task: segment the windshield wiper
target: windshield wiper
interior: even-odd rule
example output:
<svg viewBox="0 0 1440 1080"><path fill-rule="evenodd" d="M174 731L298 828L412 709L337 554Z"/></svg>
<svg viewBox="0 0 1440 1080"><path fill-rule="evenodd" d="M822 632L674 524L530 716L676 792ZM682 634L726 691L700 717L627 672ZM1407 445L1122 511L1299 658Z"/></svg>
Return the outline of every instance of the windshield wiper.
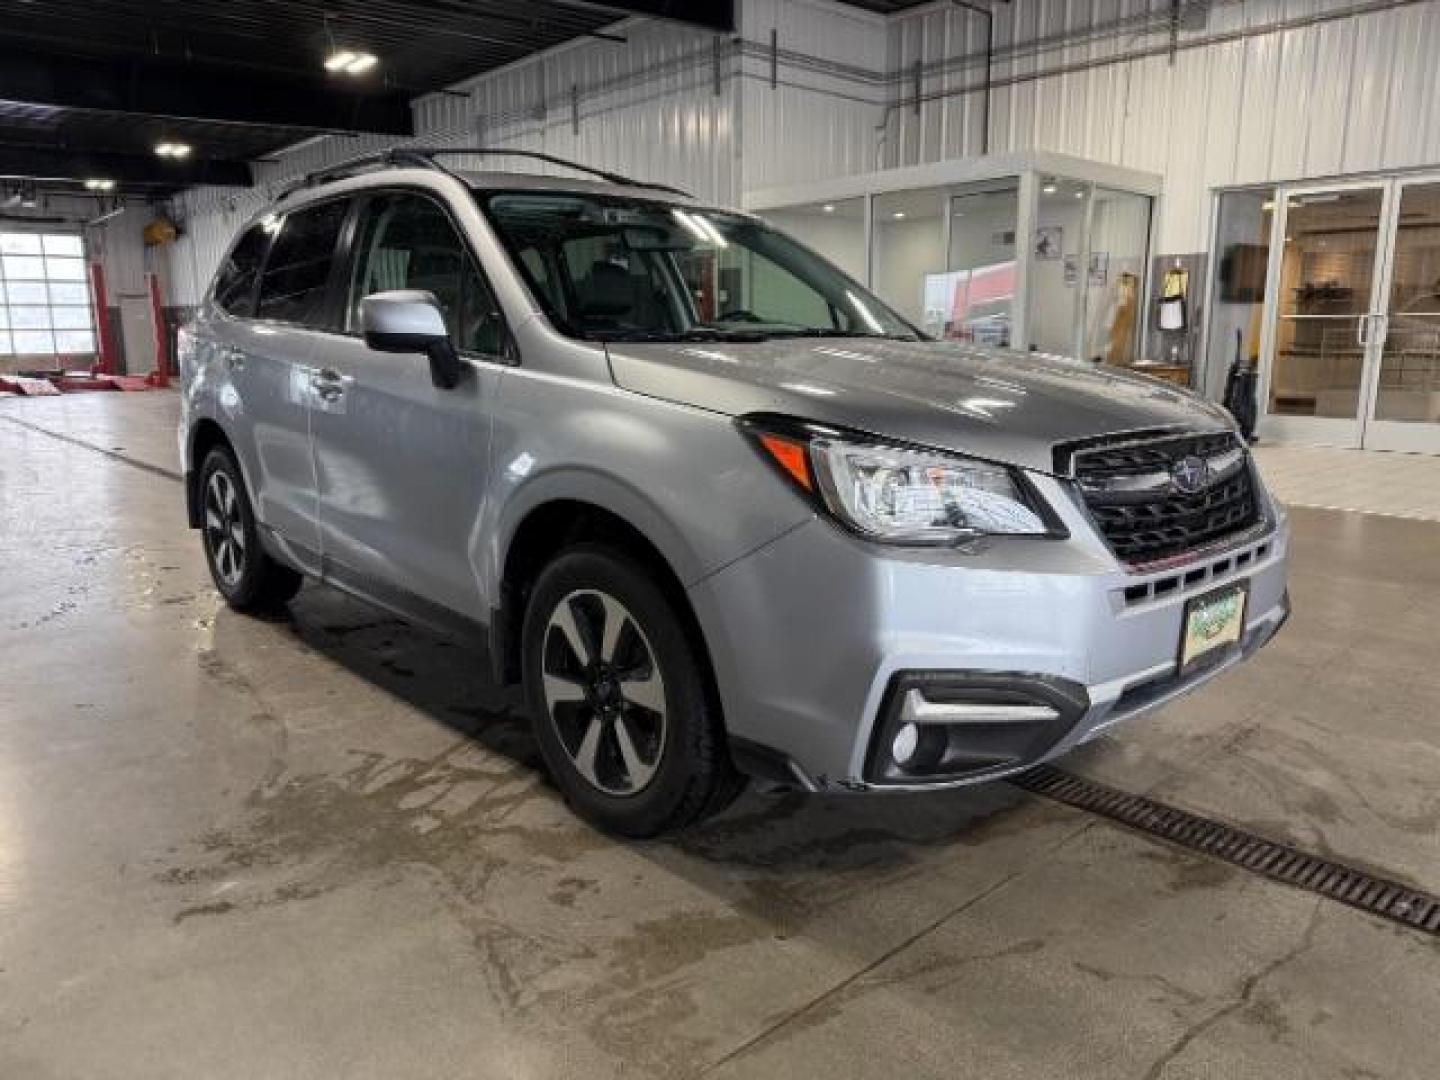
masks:
<svg viewBox="0 0 1440 1080"><path fill-rule="evenodd" d="M747 330L733 331L708 327L696 327L683 331L613 330L590 330L585 333L590 340L609 342L759 342L769 340L770 334Z"/></svg>
<svg viewBox="0 0 1440 1080"><path fill-rule="evenodd" d="M799 328L772 331L772 336L779 337L849 338L877 339L911 341L919 340L912 335L888 334L831 328L813 327Z"/></svg>

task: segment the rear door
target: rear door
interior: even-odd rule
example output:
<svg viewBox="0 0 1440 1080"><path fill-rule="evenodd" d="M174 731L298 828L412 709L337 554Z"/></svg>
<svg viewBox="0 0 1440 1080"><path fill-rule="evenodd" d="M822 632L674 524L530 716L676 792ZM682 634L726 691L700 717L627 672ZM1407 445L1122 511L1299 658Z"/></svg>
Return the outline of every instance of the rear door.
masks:
<svg viewBox="0 0 1440 1080"><path fill-rule="evenodd" d="M316 325L323 316L348 201L339 199L308 206L265 219L259 227L272 237L260 274L251 316L227 320L219 360L228 373L234 397L218 399L224 422L248 448L247 472L259 518L274 540L302 568L318 574L320 548L316 484L309 440L310 360L317 343Z"/></svg>
<svg viewBox="0 0 1440 1080"><path fill-rule="evenodd" d="M451 214L437 197L414 190L379 190L365 196L356 216L338 312L338 332L326 335L312 362L327 393L312 397L312 435L320 497L320 523L325 575L351 589L424 617L434 605L482 621L486 616L472 562L488 467L490 412L507 359L509 336L491 290ZM434 385L426 355L373 352L360 333L359 302L366 294L395 289L423 289L435 294L466 369L458 386L445 390Z"/></svg>

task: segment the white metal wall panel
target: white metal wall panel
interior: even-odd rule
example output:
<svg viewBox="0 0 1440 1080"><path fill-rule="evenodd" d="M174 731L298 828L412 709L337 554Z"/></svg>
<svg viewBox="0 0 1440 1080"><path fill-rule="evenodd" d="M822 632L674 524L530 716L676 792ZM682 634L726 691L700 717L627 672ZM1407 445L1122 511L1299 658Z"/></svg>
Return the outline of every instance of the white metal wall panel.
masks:
<svg viewBox="0 0 1440 1080"><path fill-rule="evenodd" d="M880 16L820 0L747 0L741 4L741 39L746 43L742 62L739 118L744 191L870 171L880 166L881 130L887 103L887 23ZM781 56L771 85L770 33L773 29ZM790 54L803 54L810 59L802 62Z"/></svg>
<svg viewBox="0 0 1440 1080"><path fill-rule="evenodd" d="M991 127L991 152L1046 149L1160 173L1166 178L1159 236L1160 251L1191 251L1205 248L1213 187L1440 163L1440 3L1368 0L1216 0L1204 12L1186 12L1171 57L1168 0L1016 0L996 7L996 58ZM980 93L955 94L972 83L956 79L954 24L965 12L929 6L891 18L889 59L891 111L885 143L888 165L910 165L965 152L947 133L938 143L933 133L965 129ZM910 109L914 61L925 64L925 101L919 118ZM979 39L971 34L968 50L979 51Z"/></svg>

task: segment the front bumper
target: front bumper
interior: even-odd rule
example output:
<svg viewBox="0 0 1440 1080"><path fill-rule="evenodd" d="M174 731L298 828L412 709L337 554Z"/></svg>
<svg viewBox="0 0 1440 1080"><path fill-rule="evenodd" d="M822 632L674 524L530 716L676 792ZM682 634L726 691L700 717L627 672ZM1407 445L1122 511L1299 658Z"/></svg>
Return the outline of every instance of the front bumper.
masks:
<svg viewBox="0 0 1440 1080"><path fill-rule="evenodd" d="M1290 526L1279 510L1263 530L1197 561L1145 574L1134 574L1118 563L1070 501L1044 492L1066 520L1069 538L1011 537L974 551L884 548L852 537L818 517L691 588L691 599L709 647L730 734L746 746L745 761L764 749L769 781L783 770L795 785L815 790L934 789L998 778L1043 762L1207 682L1250 656L1270 639L1289 615L1286 583ZM956 772L910 781L877 767L876 745L892 735L898 688L918 679L942 687L970 682L1032 687L1039 682L1059 689L1068 706L1051 702L1056 719L1031 712L1032 729L991 730L955 750ZM1247 580L1249 596L1241 647L1219 664L1181 678L1177 654L1185 601L1225 584Z"/></svg>

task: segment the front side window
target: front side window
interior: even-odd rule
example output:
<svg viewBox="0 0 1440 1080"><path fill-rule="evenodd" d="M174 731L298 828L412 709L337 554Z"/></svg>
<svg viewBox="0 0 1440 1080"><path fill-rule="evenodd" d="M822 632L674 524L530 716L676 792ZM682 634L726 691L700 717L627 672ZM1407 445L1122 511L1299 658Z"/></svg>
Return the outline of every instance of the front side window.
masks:
<svg viewBox="0 0 1440 1080"><path fill-rule="evenodd" d="M916 338L915 329L825 260L764 223L742 215L634 199L576 194L505 192L482 196L482 205L553 323L569 335L596 340L755 340L790 336Z"/></svg>
<svg viewBox="0 0 1440 1080"><path fill-rule="evenodd" d="M466 246L444 209L427 197L406 193L382 195L368 203L361 216L355 247L347 309L347 329L358 330L360 301L372 293L391 290L424 290L434 294L457 349L487 355L500 355L504 350L504 331L498 305Z"/></svg>
<svg viewBox="0 0 1440 1080"><path fill-rule="evenodd" d="M326 291L339 237L349 205L346 200L337 200L289 212L281 219L267 219L260 227L276 232L261 277L256 313L259 318L300 324L319 325L322 321Z"/></svg>
<svg viewBox="0 0 1440 1080"><path fill-rule="evenodd" d="M234 246L218 273L213 294L215 302L222 310L239 317L248 317L254 314L256 287L264 257L270 241L270 235L259 223L249 229Z"/></svg>

